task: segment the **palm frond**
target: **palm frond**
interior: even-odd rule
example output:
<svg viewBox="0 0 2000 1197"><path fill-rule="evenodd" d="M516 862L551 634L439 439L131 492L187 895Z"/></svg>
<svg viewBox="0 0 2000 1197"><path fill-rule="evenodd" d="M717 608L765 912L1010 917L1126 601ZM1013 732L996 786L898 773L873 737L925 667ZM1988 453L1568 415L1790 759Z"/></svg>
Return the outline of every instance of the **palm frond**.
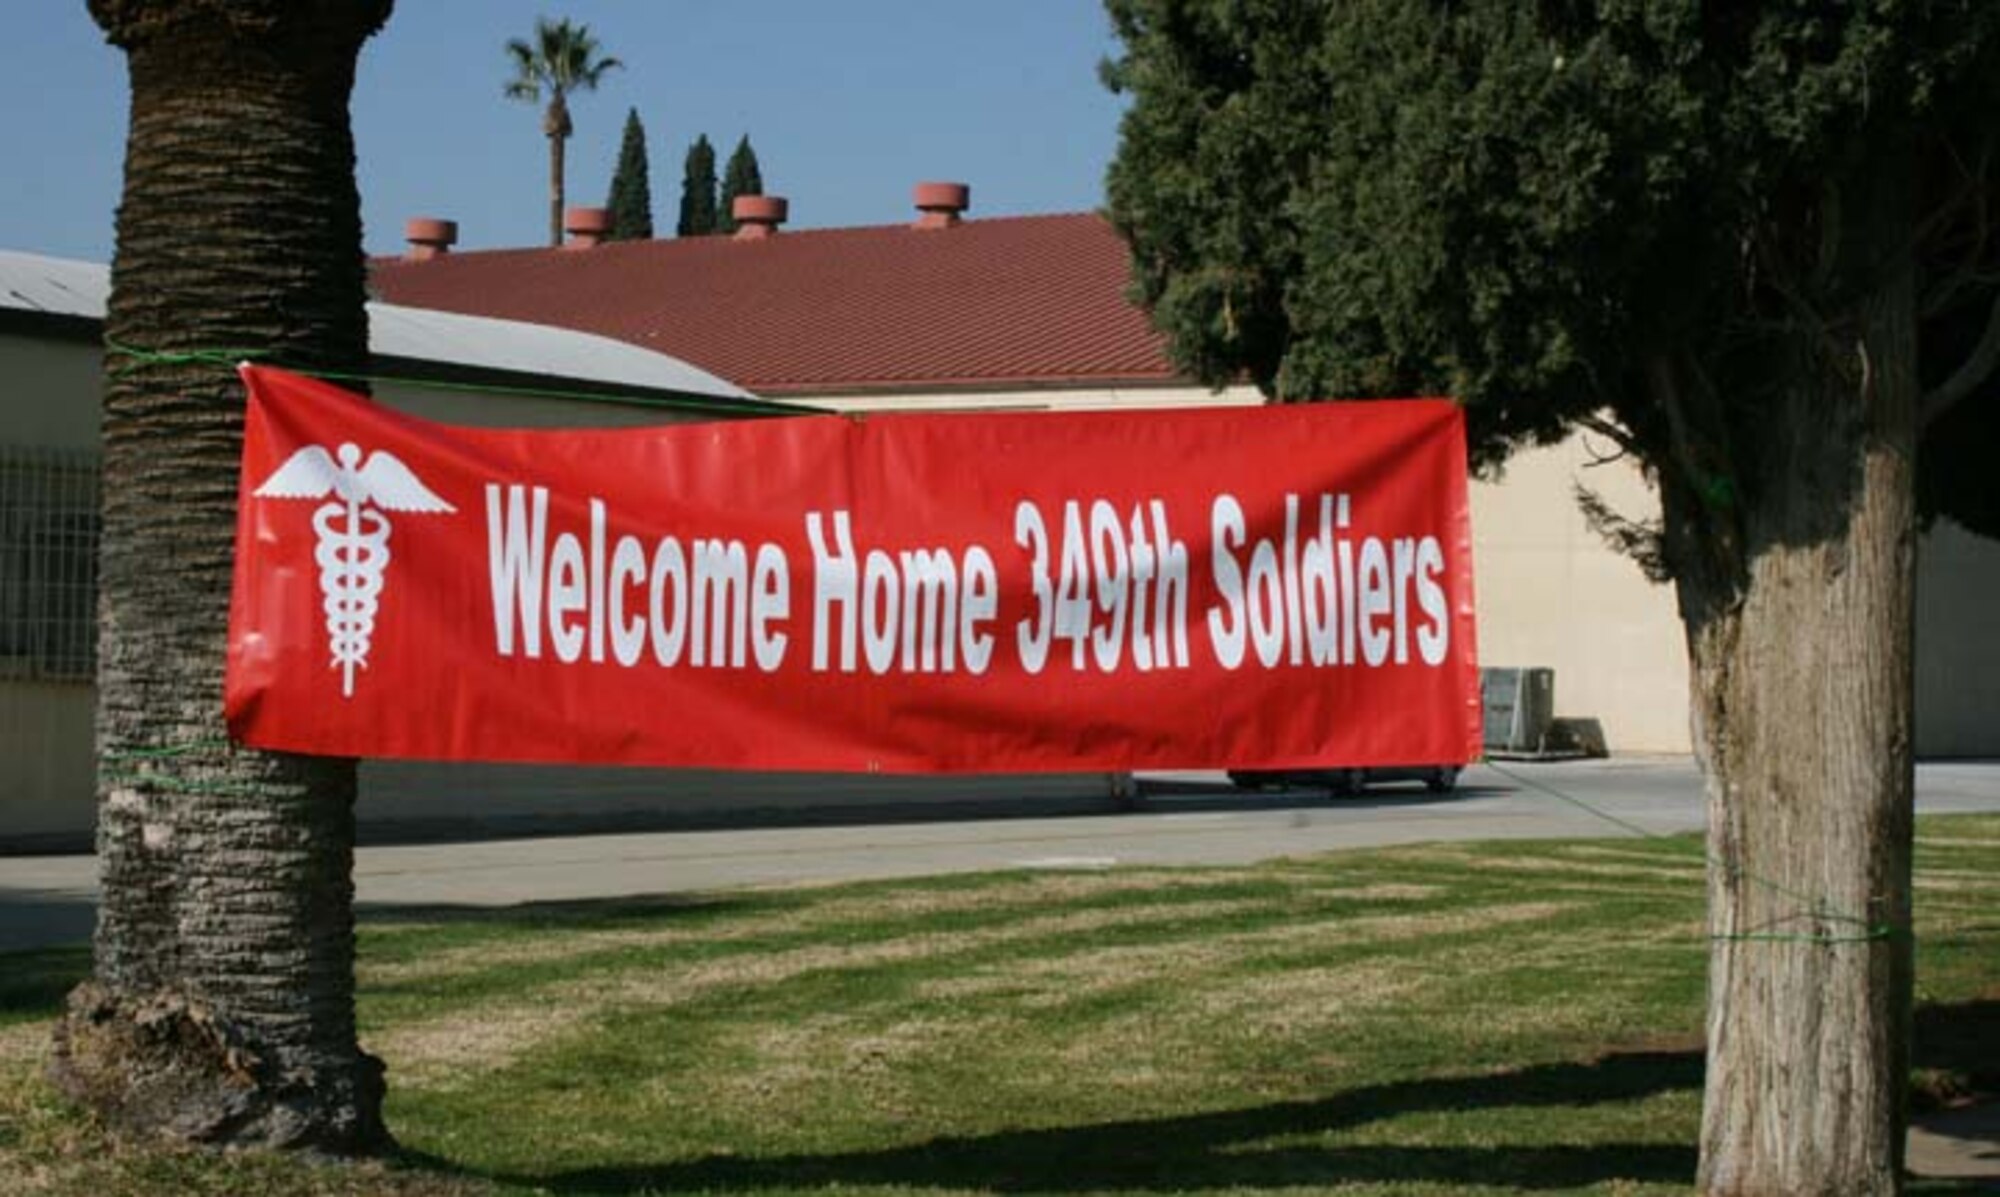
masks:
<svg viewBox="0 0 2000 1197"><path fill-rule="evenodd" d="M508 42L507 51L518 77L506 85L507 97L538 102L545 91L558 98L575 89L595 90L606 71L624 68L616 57L599 57L599 44L587 27L565 19L552 21L545 17L537 20L533 40L513 39Z"/></svg>
<svg viewBox="0 0 2000 1197"><path fill-rule="evenodd" d="M622 62L614 57L608 57L597 61L576 75L574 84L587 90L595 90L606 71L623 68Z"/></svg>
<svg viewBox="0 0 2000 1197"><path fill-rule="evenodd" d="M515 69L515 78L505 83L503 94L509 98L534 102L540 99L541 79L533 49L522 39L510 39L506 45L505 50Z"/></svg>

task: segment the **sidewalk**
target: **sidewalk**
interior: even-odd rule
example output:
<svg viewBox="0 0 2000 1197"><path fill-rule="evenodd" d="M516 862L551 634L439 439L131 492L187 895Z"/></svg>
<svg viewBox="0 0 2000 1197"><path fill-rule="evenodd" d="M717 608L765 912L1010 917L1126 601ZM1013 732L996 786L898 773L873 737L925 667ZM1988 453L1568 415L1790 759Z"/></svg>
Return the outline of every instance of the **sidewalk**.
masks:
<svg viewBox="0 0 2000 1197"><path fill-rule="evenodd" d="M2000 1193L2000 1103L1990 1102L1980 1105L1914 1116L1907 1140L1906 1168L1911 1174L1922 1178L1982 1181L1981 1188Z"/></svg>

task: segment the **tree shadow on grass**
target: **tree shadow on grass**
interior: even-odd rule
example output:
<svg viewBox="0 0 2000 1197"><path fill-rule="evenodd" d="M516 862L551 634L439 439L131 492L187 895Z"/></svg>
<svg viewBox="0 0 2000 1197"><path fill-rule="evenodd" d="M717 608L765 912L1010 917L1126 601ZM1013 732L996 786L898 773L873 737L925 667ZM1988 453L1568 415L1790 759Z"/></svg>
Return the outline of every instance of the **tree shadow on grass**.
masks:
<svg viewBox="0 0 2000 1197"><path fill-rule="evenodd" d="M684 1161L587 1168L549 1174L487 1177L566 1194L630 1194L694 1190L731 1191L864 1185L1015 1192L1174 1191L1376 1182L1503 1185L1532 1191L1614 1181L1691 1182L1697 1160L1692 1145L1634 1143L1467 1146L1328 1145L1311 1141L1319 1136L1406 1114L1528 1107L1548 1109L1551 1141L1561 1137L1561 1107L1633 1101L1700 1084L1701 1058L1694 1052L1633 1052L1586 1063L1549 1065L1498 1075L1441 1078L1361 1088L1320 1099L1187 1116L949 1138L874 1151L746 1159L723 1155Z"/></svg>
<svg viewBox="0 0 2000 1197"><path fill-rule="evenodd" d="M2000 1098L2000 989L1981 998L1959 1004L1923 1006L1915 1011L1912 1055L1915 1068L1953 1073L1970 1094L1990 1099Z"/></svg>
<svg viewBox="0 0 2000 1197"><path fill-rule="evenodd" d="M538 901L500 905L477 905L457 903L356 903L356 920L364 926L375 924L457 925L472 924L523 930L614 929L694 917L719 917L755 908L766 908L787 900L781 895L742 898L699 892Z"/></svg>
<svg viewBox="0 0 2000 1197"><path fill-rule="evenodd" d="M91 972L91 950L87 945L8 952L0 962L0 1022L51 1017L57 1014L67 993Z"/></svg>
<svg viewBox="0 0 2000 1197"><path fill-rule="evenodd" d="M1629 1142L1563 1144L1565 1109L1632 1102L1701 1085L1703 1062L1697 1039L1651 1049L1616 1052L1590 1061L1545 1065L1505 1073L1399 1082L1336 1093L1320 1099L1185 1116L946 1138L878 1150L747 1158L723 1154L691 1159L484 1178L558 1193L619 1195L698 1190L725 1192L858 1186L983 1190L1006 1193L1153 1192L1379 1183L1497 1186L1533 1192L1616 1182L1691 1184L1697 1163L1696 1145ZM1547 1142L1494 1145L1328 1144L1317 1138L1400 1116L1507 1109L1546 1110ZM2000 996L1918 1010L1914 1059L1919 1067L1964 1069L1987 1081L2000 1057ZM416 1158L426 1166L461 1172L444 1160Z"/></svg>

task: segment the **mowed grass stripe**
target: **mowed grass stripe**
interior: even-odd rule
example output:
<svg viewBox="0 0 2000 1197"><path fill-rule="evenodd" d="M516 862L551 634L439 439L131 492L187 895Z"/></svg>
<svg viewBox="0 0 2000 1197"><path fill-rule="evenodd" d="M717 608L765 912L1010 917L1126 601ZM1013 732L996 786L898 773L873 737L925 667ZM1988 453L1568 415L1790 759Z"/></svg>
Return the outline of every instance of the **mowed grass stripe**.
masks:
<svg viewBox="0 0 2000 1197"><path fill-rule="evenodd" d="M1455 898L1462 904L1497 899L1519 887L1491 883L1460 887L1469 893L1451 894L1445 885L1409 886L1357 903L1354 886L1247 886L1242 873L1191 887L1183 877L1161 890L1146 891L1146 879L1099 875L1001 885L989 881L943 891L905 887L883 905L893 917L868 919L866 898L850 897L833 904L836 914L802 919L792 911L775 920L753 918L732 931L704 937L673 929L659 935L619 931L578 944L573 937L494 947L485 968L460 971L440 988L404 986L363 971L378 990L410 998L397 1013L420 1016L423 1007L486 1000L502 1004L463 1015L469 1020L491 1019L491 1036L514 1040L501 1029L519 1024L535 1010L509 1012L506 999L537 1009L555 1004L566 1022L578 1021L627 987L597 985L597 974L649 969L682 970L735 957L756 958L766 970L780 961L779 980L805 969L861 966L918 955L978 953L996 944L1019 943L1023 952L1043 953L1042 937L1091 933L1112 937L1157 923L1172 924L1221 911L1206 895L1227 891L1271 899L1228 905L1239 930L1262 923L1284 936L1314 930L1327 912L1334 929L1394 936L1397 923L1352 922L1357 910L1407 896L1412 900ZM1055 921L1030 914L1044 889L1082 908ZM799 961L800 945L830 938L857 947L876 945L869 955L829 956L823 944ZM725 965L699 969L682 982L700 988L729 981L733 975ZM436 1027L441 1042L460 1038L455 1027ZM1131 895L1150 891L1155 901L1142 907ZM431 1061L437 1053L413 1049L410 1058ZM1203 925L1202 934L1213 936L1226 928ZM912 933L927 936L926 946L913 946ZM666 986L669 1001L685 996Z"/></svg>
<svg viewBox="0 0 2000 1197"><path fill-rule="evenodd" d="M763 991L782 986L795 992L802 979L817 973L877 972L908 963L917 976L945 968L959 973L985 965L1060 959L1083 942L1100 965L1117 959L1122 976L1141 976L1171 968L1182 973L1237 966L1256 952L1322 931L1327 941L1317 950L1336 951L1343 935L1371 942L1389 942L1414 935L1452 935L1520 918L1544 918L1560 909L1546 904L1422 915L1313 917L1296 907L1258 902L1172 903L1161 906L1122 905L963 926L920 922L891 935L877 929L842 942L769 947L752 940L718 956L662 948L632 949L528 970L535 982L497 999L459 1005L388 1031L374 1047L386 1058L400 1061L405 1081L415 1084L474 1083L483 1070L504 1065L542 1039L561 1039L608 1012L635 1007L683 1006L719 993L730 1004L755 1003ZM364 1029L377 1020L365 1009Z"/></svg>
<svg viewBox="0 0 2000 1197"><path fill-rule="evenodd" d="M727 951L730 944L761 950L817 941L836 933L892 938L911 928L972 929L1063 905L1083 909L1286 898L1291 890L1279 882L1240 871L1173 874L1147 870L1114 875L1101 885L1080 886L1064 875L1002 873L965 875L947 888L934 879L885 883L882 892L832 893L817 901L804 889L749 894L729 903L688 900L685 909L699 911L728 906L735 916L719 923L711 916L688 926L673 905L665 908L673 921L664 927L639 922L606 930L577 929L553 942L531 910L518 921L506 915L479 933L456 928L433 941L420 929L402 923L377 942L379 932L369 931L370 951L360 964L362 978L380 986L530 963L578 959L635 948L693 946ZM1356 894L1354 900L1369 900L1378 895Z"/></svg>

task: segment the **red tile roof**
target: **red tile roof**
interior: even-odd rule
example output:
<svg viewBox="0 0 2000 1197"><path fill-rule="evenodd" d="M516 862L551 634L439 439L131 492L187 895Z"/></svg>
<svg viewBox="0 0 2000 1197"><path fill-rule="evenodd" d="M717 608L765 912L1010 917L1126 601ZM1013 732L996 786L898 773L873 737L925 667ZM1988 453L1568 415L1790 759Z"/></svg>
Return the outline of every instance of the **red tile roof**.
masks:
<svg viewBox="0 0 2000 1197"><path fill-rule="evenodd" d="M716 237L613 243L585 250L536 249L456 252L428 261L380 259L371 268L377 296L398 304L555 325L609 336L679 357L759 393L769 395L1052 385L1140 385L1173 382L1177 377L1144 313L1125 299L1129 255L1109 224L1093 213L965 221L947 229L919 230L906 225L784 232L760 242Z"/></svg>

